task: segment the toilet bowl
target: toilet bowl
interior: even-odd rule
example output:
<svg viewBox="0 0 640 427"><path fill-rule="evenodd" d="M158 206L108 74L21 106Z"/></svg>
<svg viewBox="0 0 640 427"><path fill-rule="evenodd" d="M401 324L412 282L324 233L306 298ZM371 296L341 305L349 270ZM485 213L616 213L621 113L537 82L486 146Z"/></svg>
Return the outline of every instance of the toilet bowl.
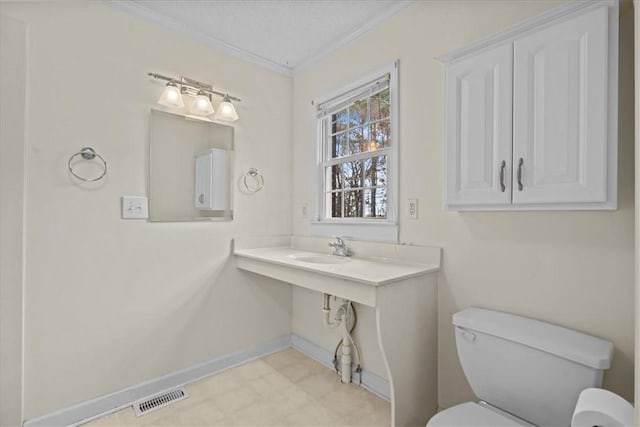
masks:
<svg viewBox="0 0 640 427"><path fill-rule="evenodd" d="M470 307L454 314L453 319L458 354L463 370L472 389L480 401L463 403L437 413L428 423L427 427L570 426L579 395L584 389L601 387L603 371L610 367L614 345L607 341L565 328L516 315L474 307Z"/></svg>
<svg viewBox="0 0 640 427"><path fill-rule="evenodd" d="M535 426L496 408L484 402L468 402L451 407L433 416L427 425L429 427L529 427L535 427Z"/></svg>
<svg viewBox="0 0 640 427"><path fill-rule="evenodd" d="M584 390L580 395L572 417L571 427L589 427L596 426L619 427L632 427L634 410L631 404L619 396L604 389L590 388ZM435 415L426 426L430 427L535 427L535 426L483 402L467 402L450 408Z"/></svg>

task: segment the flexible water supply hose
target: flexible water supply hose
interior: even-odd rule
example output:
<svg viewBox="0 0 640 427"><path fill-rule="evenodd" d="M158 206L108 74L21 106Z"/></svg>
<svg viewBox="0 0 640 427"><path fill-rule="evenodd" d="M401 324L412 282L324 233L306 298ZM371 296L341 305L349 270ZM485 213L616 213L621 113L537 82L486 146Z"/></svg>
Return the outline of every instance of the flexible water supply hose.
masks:
<svg viewBox="0 0 640 427"><path fill-rule="evenodd" d="M324 300L323 308L324 322L326 326L333 329L339 326L344 322L343 338L339 342L335 349L333 362L336 373L340 374L338 359L337 360L338 351L347 344L347 347L352 347L355 351L355 358L357 362L355 372L359 374L359 382L361 385L362 379L362 372L360 351L352 335L357 323L357 314L355 307L351 301L346 301L338 308L334 321L330 320L331 309L330 306L330 294L325 293L323 296ZM350 350L349 355L345 355L343 350L342 358L348 357L349 372L351 367ZM347 323L351 320L350 312L353 316L353 323L350 328ZM351 381L351 372L347 375L348 381ZM343 341L347 338L348 344Z"/></svg>
<svg viewBox="0 0 640 427"><path fill-rule="evenodd" d="M356 365L356 371L358 374L358 380L361 385L362 383L362 366L361 368L362 361L360 358L360 350L356 341L351 334L356 327L357 320L356 313L356 309L351 301L349 304L354 317L354 321L353 325L349 331L349 341L351 341L351 345L355 351L356 359L358 362Z"/></svg>
<svg viewBox="0 0 640 427"><path fill-rule="evenodd" d="M361 371L362 373L360 352L358 347L356 343L351 334L352 334L357 324L357 313L354 306L352 302L349 301L348 309L350 309L353 315L353 323L351 327L348 332L349 340L355 350L355 354L357 361L356 367L356 371L359 375L359 383L361 383ZM334 351L334 357L333 361L334 367L336 374L339 374L338 352L344 343L342 338L338 343ZM348 314L347 319L344 321L348 321Z"/></svg>
<svg viewBox="0 0 640 427"><path fill-rule="evenodd" d="M355 328L355 322L353 326L347 335L355 352L355 357L357 362L356 364L356 368L355 372L358 373L359 380L359 384L363 383L362 382L362 376L361 361L360 352L355 340L351 334ZM351 310L355 318L355 308L351 302L350 305Z"/></svg>
<svg viewBox="0 0 640 427"><path fill-rule="evenodd" d="M350 302L350 307L353 314L353 324L349 330L349 334L352 334L357 324L357 314L353 305L354 304ZM337 356L338 351L342 344L342 338L338 343L334 351L334 360Z"/></svg>

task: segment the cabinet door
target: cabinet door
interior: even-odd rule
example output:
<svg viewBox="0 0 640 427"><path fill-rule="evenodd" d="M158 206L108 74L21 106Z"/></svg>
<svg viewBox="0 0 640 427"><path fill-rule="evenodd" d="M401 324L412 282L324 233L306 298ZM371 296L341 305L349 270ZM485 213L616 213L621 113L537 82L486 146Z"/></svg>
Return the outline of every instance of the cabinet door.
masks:
<svg viewBox="0 0 640 427"><path fill-rule="evenodd" d="M461 207L508 205L511 201L512 117L512 73L513 57L512 44L508 43L446 66L445 97L445 207L454 210Z"/></svg>
<svg viewBox="0 0 640 427"><path fill-rule="evenodd" d="M608 29L608 8L604 6L514 41L514 109L513 204L578 203L604 202L607 198L607 157L608 139L607 135Z"/></svg>

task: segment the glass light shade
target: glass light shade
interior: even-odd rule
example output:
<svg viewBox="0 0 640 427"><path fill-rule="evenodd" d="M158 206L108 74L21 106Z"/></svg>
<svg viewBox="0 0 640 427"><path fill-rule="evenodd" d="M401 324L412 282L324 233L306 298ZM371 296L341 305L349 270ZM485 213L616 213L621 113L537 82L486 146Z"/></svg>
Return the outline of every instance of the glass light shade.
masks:
<svg viewBox="0 0 640 427"><path fill-rule="evenodd" d="M180 90L175 83L169 82L167 85L157 103L168 107L181 108L185 105L184 104Z"/></svg>
<svg viewBox="0 0 640 427"><path fill-rule="evenodd" d="M230 121L238 120L239 117L234 107L227 96L225 96L219 106L216 114L215 119Z"/></svg>
<svg viewBox="0 0 640 427"><path fill-rule="evenodd" d="M201 90L196 97L191 107L190 112L195 115L204 116L210 115L210 114L214 113L214 109L208 96Z"/></svg>

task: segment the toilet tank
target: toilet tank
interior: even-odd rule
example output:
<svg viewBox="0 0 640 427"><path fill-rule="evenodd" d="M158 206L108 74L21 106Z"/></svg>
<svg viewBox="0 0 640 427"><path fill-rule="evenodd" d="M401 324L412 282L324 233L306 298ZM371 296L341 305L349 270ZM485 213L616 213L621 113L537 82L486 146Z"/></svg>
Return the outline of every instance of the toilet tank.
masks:
<svg viewBox="0 0 640 427"><path fill-rule="evenodd" d="M572 414L580 392L589 387L601 387L603 371L610 367L614 347L610 342L555 325L511 314L479 308L471 307L454 314L453 319L458 355L465 374L474 392L479 399L538 426L570 426Z"/></svg>

